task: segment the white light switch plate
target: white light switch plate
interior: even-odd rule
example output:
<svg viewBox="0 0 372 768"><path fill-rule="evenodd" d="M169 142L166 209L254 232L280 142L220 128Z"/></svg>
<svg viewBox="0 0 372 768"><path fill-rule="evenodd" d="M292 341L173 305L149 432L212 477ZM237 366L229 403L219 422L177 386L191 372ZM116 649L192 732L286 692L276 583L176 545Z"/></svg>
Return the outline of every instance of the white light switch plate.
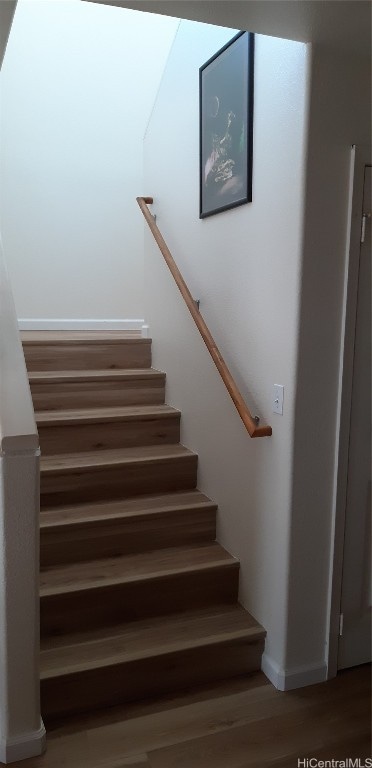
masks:
<svg viewBox="0 0 372 768"><path fill-rule="evenodd" d="M283 385L274 384L273 395L273 412L282 415L283 413L284 388Z"/></svg>

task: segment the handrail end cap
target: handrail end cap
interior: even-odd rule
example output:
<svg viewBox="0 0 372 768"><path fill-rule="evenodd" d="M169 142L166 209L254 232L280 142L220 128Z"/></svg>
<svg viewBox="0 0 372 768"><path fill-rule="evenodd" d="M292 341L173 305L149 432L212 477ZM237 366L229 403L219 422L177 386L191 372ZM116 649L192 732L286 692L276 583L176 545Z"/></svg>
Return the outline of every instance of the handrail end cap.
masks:
<svg viewBox="0 0 372 768"><path fill-rule="evenodd" d="M249 435L253 438L263 437L267 437L272 436L272 427L268 425L263 425L263 426L255 428L251 434Z"/></svg>

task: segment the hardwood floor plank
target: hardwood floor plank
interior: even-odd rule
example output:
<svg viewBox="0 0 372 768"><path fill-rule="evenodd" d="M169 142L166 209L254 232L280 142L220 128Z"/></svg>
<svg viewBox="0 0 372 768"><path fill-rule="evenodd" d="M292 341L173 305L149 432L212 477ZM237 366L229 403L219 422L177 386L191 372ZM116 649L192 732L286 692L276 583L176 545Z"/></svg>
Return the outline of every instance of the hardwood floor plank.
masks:
<svg viewBox="0 0 372 768"><path fill-rule="evenodd" d="M241 768L297 768L297 758L338 759L369 756L370 743L371 679L370 665L340 673L329 682L285 693L277 691L260 672L247 680L231 681L191 692L107 710L98 714L63 722L48 731L47 752L44 756L12 764L14 768L133 768Z"/></svg>
<svg viewBox="0 0 372 768"><path fill-rule="evenodd" d="M133 756L129 758L119 758L119 760L110 760L106 763L100 765L99 768L151 768L148 758L144 753L143 755L139 755ZM97 764L95 768L98 768Z"/></svg>
<svg viewBox="0 0 372 768"><path fill-rule="evenodd" d="M358 696L358 691L362 689L363 707L365 707L368 721L368 706L365 705L370 693L369 670L362 670L362 674L353 674L343 678L347 685L335 681L288 693L278 692L266 679L261 672L241 682L242 690L235 692L233 687L234 683L230 681L217 687L204 698L198 698L193 694L164 702L163 708L148 715L140 710L138 716L130 720L130 710L125 710L117 722L103 726L112 749L136 750L136 744L141 743L144 750L149 753L163 745L182 744L203 737L232 731L230 743L234 744L234 732L237 727L252 728L256 723L263 722L262 729L270 740L276 716L287 715L290 720L300 716L311 730L312 717L316 715L317 707L321 702L326 701L326 708L343 711L346 717L345 708L349 707L349 695ZM88 725L90 741L98 748L101 738L100 728L90 729ZM356 686L351 685L350 680L356 676ZM230 764L226 762L223 768L230 768ZM340 732L335 733L340 738Z"/></svg>
<svg viewBox="0 0 372 768"><path fill-rule="evenodd" d="M154 751L158 749L162 752L174 745L184 745L204 737L208 734L216 735L234 729L243 723L245 728L249 722L267 718L269 713L296 711L297 705L292 702L282 702L280 696L272 698L272 689L270 684L249 688L248 678L245 691L231 696L220 696L177 708L168 709L146 716L139 717L125 724L121 722L105 727L105 738L109 739L112 750L118 751L124 748L128 754L137 752L139 742L151 758ZM100 729L88 731L89 743L98 749L102 735Z"/></svg>
<svg viewBox="0 0 372 768"><path fill-rule="evenodd" d="M227 768L247 768L254 765L264 768L275 763L277 758L284 759L296 766L298 757L309 755L313 755L314 750L323 751L331 758L335 743L342 741L338 746L343 751L343 740L354 737L356 744L362 744L368 732L369 723L367 717L362 715L366 709L367 701L362 701L347 714L320 706L305 708L286 714L281 714L225 731L195 739L183 744L149 752L151 768Z"/></svg>

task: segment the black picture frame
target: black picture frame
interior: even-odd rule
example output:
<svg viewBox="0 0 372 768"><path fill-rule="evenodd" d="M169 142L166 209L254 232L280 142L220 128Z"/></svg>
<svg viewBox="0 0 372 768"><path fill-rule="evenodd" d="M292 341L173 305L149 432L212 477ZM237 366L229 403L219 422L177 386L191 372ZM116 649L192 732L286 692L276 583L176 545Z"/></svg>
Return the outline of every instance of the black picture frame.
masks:
<svg viewBox="0 0 372 768"><path fill-rule="evenodd" d="M253 133L254 59L254 33L242 31L236 35L199 69L199 137L200 159L199 168L200 190L200 208L199 217L204 218L252 201Z"/></svg>

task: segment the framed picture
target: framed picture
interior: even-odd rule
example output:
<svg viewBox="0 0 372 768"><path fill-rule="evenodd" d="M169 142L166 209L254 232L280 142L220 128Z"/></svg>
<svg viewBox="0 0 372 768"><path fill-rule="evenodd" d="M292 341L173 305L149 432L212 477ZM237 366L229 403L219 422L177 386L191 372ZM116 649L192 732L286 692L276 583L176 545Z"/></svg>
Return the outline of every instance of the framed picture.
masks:
<svg viewBox="0 0 372 768"><path fill-rule="evenodd" d="M254 33L240 32L199 69L200 127L200 219L252 201L253 118L254 58Z"/></svg>

